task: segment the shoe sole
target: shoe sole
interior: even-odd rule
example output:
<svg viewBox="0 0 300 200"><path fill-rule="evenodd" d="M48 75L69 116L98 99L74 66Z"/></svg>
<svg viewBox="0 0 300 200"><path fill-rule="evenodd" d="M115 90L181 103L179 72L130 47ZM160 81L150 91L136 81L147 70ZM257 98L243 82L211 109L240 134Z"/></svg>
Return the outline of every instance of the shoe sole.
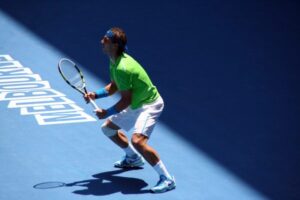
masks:
<svg viewBox="0 0 300 200"><path fill-rule="evenodd" d="M173 186L169 188L164 189L166 190L156 191L155 191L151 189L149 190L153 193L162 193L170 191L176 188L176 185Z"/></svg>
<svg viewBox="0 0 300 200"><path fill-rule="evenodd" d="M140 163L133 165L125 165L123 166L114 164L114 167L117 168L132 169L140 169L144 167L142 167L145 163L143 159L141 159Z"/></svg>
<svg viewBox="0 0 300 200"><path fill-rule="evenodd" d="M143 167L142 166L144 165L139 166L120 166L114 165L115 168L128 169L143 169Z"/></svg>
<svg viewBox="0 0 300 200"><path fill-rule="evenodd" d="M125 166L118 165L114 165L114 167L118 168L133 169L139 169L144 167L142 167L144 164L144 162L143 162L138 165L123 165Z"/></svg>

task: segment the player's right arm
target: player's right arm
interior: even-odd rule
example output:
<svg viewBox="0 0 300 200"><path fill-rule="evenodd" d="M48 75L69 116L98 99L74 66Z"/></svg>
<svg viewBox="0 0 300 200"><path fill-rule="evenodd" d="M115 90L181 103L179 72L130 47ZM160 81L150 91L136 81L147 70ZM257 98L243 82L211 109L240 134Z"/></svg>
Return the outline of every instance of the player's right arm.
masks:
<svg viewBox="0 0 300 200"><path fill-rule="evenodd" d="M100 89L95 92L88 92L88 93L84 95L84 98L88 104L89 100L89 99L96 100L94 99L102 98L107 96L112 95L118 90L115 82L113 81L112 81L103 88Z"/></svg>

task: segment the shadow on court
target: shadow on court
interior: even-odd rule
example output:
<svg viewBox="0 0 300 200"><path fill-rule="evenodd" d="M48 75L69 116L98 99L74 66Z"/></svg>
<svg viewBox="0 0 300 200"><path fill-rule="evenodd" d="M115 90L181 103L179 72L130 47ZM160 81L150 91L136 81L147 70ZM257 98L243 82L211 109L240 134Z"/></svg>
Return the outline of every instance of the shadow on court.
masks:
<svg viewBox="0 0 300 200"><path fill-rule="evenodd" d="M195 1L169 3L158 1L145 2L139 1L124 3L120 1L105 2L91 1L83 4L79 1L25 1L13 1L1 0L1 9L6 12L49 43L80 63L104 81L108 82L107 58L101 53L100 38L109 27L116 25L124 28L128 35L129 53L139 60L147 70L165 100L166 108L161 118L164 122L182 137L217 161L223 166L256 189L272 199L290 199L300 196L299 189L299 141L300 102L299 91L299 35L299 3L287 1L267 3L263 1L211 1L207 2ZM126 193L142 193L141 188L147 185L142 180L115 176L118 171L95 175L97 179L81 181L85 189L75 191L76 194L86 194L103 195L120 191ZM105 183L100 180L104 178L112 181Z"/></svg>
<svg viewBox="0 0 300 200"><path fill-rule="evenodd" d="M150 193L150 190L144 190L142 189L148 185L145 181L144 181L140 179L120 176L116 176L116 175L127 171L129 170L118 170L114 171L111 171L97 174L93 175L93 177L98 179L85 180L81 181L75 183L76 186L80 186L85 188L83 189L77 190L73 192L73 193L81 195L91 195L100 196L107 195L120 192L123 194L137 194Z"/></svg>
<svg viewBox="0 0 300 200"><path fill-rule="evenodd" d="M110 171L92 175L96 179L92 179L77 181L72 183L54 182L46 182L38 184L33 187L36 189L52 189L62 187L83 187L80 189L73 191L74 194L83 195L88 195L103 196L112 194L116 193L129 194L139 194L150 193L150 190L142 189L149 185L145 181L141 180L142 179L120 176L117 175L125 172L130 170L122 169L118 170Z"/></svg>

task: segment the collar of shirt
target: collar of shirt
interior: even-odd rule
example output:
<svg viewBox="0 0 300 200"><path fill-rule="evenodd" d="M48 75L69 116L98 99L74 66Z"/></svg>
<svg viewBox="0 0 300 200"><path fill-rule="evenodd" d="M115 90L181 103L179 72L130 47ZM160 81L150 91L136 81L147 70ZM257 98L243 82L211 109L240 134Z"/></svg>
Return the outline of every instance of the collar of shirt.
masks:
<svg viewBox="0 0 300 200"><path fill-rule="evenodd" d="M124 58L125 56L123 52L114 62L113 59L110 58L110 65L114 67L117 67L119 63L123 56Z"/></svg>

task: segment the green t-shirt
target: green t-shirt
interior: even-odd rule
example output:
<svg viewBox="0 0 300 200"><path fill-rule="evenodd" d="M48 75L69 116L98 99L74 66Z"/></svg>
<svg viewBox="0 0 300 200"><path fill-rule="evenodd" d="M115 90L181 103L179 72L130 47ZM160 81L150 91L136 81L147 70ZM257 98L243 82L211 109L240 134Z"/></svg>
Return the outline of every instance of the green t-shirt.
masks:
<svg viewBox="0 0 300 200"><path fill-rule="evenodd" d="M124 52L116 61L115 63L110 62L110 76L111 80L115 82L119 91L132 90L132 95L131 108L134 109L140 108L142 105L154 102L160 95L159 94L156 87L152 83L149 77L146 72L140 64L130 56Z"/></svg>

